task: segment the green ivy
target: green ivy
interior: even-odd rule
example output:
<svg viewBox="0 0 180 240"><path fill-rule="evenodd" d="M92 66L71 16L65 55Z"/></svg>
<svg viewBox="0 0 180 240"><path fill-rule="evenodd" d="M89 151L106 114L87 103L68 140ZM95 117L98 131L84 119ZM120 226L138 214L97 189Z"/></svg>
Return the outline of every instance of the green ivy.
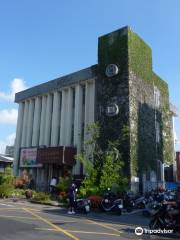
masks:
<svg viewBox="0 0 180 240"><path fill-rule="evenodd" d="M103 130L100 135L100 144L106 149L108 145L108 140L112 141L117 140L120 142L118 148L122 155L122 158L125 163L125 173L130 174L137 175L139 171L139 168L146 169L156 169L156 157L155 148L148 145L155 140L155 133L152 133L148 141L148 136L142 141L142 145L139 153L137 147L139 143L138 136L136 136L137 141L133 142L137 133L129 131L127 136L123 139L123 129L125 126L130 129L130 122L128 112L130 108L129 103L129 76L131 72L145 83L144 84L150 88L152 92L155 85L159 89L161 96L161 106L158 110L157 117L162 123L161 129L162 133L162 140L158 147L158 157L164 161L169 162L172 158L171 123L169 104L169 95L167 83L154 73L152 69L152 52L150 47L136 34L128 27L126 27L106 35L99 38L98 53L98 75L97 88L98 90L97 99L98 104L104 111L98 116L100 126ZM106 116L104 110L107 105L108 102L111 102L114 96L119 96L121 93L127 99L125 103L119 101L118 103L120 111L118 116L110 118ZM106 65L114 63L119 67L119 74L109 79L105 74ZM147 104L150 109L145 113L150 114L154 114L154 109ZM122 87L127 89L127 91L122 92L118 90ZM140 160L140 158L138 154L142 155ZM163 134L167 135L165 138Z"/></svg>

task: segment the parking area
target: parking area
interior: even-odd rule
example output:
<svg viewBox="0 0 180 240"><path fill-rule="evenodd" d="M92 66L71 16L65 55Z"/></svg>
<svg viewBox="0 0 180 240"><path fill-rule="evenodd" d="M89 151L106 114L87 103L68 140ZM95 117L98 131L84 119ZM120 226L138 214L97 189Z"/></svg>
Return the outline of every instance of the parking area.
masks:
<svg viewBox="0 0 180 240"><path fill-rule="evenodd" d="M136 236L134 232L136 226L147 227L148 219L142 217L140 212L131 213L120 216L101 213L91 213L87 215L78 214L74 215L68 215L65 209L61 209L56 207L34 204L24 201L12 202L14 201L0 200L0 226L1 240L30 240L34 239L43 240L54 240L58 239L64 240L68 239L81 240L89 240L96 239L94 240L138 239L162 239L152 235L146 235Z"/></svg>

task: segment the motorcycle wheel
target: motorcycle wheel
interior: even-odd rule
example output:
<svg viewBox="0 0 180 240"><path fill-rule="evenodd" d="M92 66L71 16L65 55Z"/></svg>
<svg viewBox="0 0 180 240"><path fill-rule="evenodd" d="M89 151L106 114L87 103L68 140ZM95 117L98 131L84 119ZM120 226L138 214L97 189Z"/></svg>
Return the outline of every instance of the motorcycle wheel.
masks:
<svg viewBox="0 0 180 240"><path fill-rule="evenodd" d="M139 209L144 209L145 208L145 204L144 203L140 203L138 206Z"/></svg>
<svg viewBox="0 0 180 240"><path fill-rule="evenodd" d="M131 207L127 207L126 210L128 212L132 212L133 209Z"/></svg>
<svg viewBox="0 0 180 240"><path fill-rule="evenodd" d="M118 209L117 213L119 214L117 215L122 215L122 209Z"/></svg>
<svg viewBox="0 0 180 240"><path fill-rule="evenodd" d="M162 227L160 225L158 219L152 219L149 224L149 228L152 230L158 229Z"/></svg>

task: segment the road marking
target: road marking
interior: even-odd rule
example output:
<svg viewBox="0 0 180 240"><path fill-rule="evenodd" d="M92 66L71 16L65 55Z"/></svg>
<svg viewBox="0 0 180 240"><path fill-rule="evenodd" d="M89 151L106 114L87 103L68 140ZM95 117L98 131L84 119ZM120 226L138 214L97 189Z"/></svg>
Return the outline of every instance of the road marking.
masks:
<svg viewBox="0 0 180 240"><path fill-rule="evenodd" d="M6 215L0 215L0 217L6 218L10 218L21 219L25 219L34 220L38 220L36 218L24 217L20 216Z"/></svg>
<svg viewBox="0 0 180 240"><path fill-rule="evenodd" d="M64 233L64 234L72 239L77 240L81 240L67 231L59 227L52 223L48 220L40 216L35 213L30 211L29 209L25 208L23 208L25 212L28 212L29 213L38 219L44 222L49 225L55 229L59 232Z"/></svg>
<svg viewBox="0 0 180 240"><path fill-rule="evenodd" d="M20 210L24 210L21 208L13 207L11 208L0 208L0 211L6 210L7 211L11 211ZM30 208L29 209L36 212L40 212L41 211L36 209Z"/></svg>
<svg viewBox="0 0 180 240"><path fill-rule="evenodd" d="M100 226L104 227L104 228L112 230L119 233L119 234L122 233L122 232L112 227L108 226L105 224L96 222L96 221L91 220L87 220L88 222L93 223Z"/></svg>
<svg viewBox="0 0 180 240"><path fill-rule="evenodd" d="M119 237L121 235L117 234L110 233L100 232L94 232L80 231L68 230L68 232L77 233L87 234L100 235L115 236ZM58 231L56 229L42 228L35 228L36 230L49 231Z"/></svg>
<svg viewBox="0 0 180 240"><path fill-rule="evenodd" d="M0 203L0 205L4 206L13 207L13 205L8 204Z"/></svg>

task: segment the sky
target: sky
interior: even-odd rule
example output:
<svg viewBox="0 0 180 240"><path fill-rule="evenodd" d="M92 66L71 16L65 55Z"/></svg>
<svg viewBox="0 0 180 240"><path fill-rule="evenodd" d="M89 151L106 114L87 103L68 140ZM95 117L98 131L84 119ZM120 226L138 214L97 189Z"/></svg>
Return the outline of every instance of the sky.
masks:
<svg viewBox="0 0 180 240"><path fill-rule="evenodd" d="M1 0L0 3L0 152L4 151L6 145L13 144L15 136L18 104L14 103L14 94L19 91L90 66L97 63L97 45L98 37L128 25L152 48L153 58L153 70L165 80L169 84L170 100L180 111L180 29L179 25L180 21L180 0L152 0L148 1L140 0L46 0L33 0L29 1L25 0ZM180 140L180 118L178 116L175 121L177 135ZM175 148L180 151L180 143L177 143Z"/></svg>

